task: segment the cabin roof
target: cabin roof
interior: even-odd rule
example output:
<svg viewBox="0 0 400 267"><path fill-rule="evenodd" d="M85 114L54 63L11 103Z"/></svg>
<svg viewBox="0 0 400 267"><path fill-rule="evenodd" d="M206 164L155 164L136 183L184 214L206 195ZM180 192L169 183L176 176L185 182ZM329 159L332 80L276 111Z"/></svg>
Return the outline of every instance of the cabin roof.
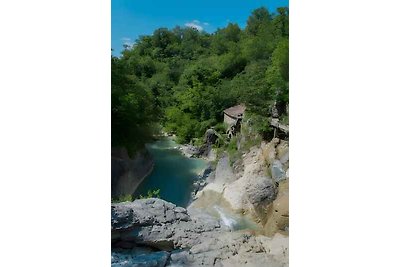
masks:
<svg viewBox="0 0 400 267"><path fill-rule="evenodd" d="M230 116L230 117L239 118L237 117L242 116L245 110L246 109L244 105L240 104L241 105L237 105L224 110L224 113Z"/></svg>

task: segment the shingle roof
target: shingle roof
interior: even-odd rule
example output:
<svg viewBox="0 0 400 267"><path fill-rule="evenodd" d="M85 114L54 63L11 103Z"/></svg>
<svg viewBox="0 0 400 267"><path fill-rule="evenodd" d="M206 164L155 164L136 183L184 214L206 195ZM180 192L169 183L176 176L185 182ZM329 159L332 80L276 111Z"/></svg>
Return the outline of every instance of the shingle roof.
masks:
<svg viewBox="0 0 400 267"><path fill-rule="evenodd" d="M239 118L237 117L243 115L243 114L246 108L244 107L246 106L239 104L241 105L237 105L224 110L224 113L230 116L230 117Z"/></svg>

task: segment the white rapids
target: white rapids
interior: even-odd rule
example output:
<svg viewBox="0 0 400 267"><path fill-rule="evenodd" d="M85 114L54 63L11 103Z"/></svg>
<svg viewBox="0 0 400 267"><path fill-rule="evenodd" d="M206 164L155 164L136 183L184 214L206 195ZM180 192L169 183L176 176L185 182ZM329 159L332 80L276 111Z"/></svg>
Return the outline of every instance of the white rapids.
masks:
<svg viewBox="0 0 400 267"><path fill-rule="evenodd" d="M214 204L214 208L218 213L220 217L220 218L224 225L225 225L231 229L233 229L237 223L238 222L234 219L229 217L225 214L221 208L215 205Z"/></svg>

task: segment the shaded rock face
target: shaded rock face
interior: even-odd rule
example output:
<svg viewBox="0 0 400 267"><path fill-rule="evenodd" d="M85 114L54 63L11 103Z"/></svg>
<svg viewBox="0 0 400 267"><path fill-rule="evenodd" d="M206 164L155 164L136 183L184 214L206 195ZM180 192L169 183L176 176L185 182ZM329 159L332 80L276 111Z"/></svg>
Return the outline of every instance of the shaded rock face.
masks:
<svg viewBox="0 0 400 267"><path fill-rule="evenodd" d="M218 139L218 137L217 132L213 129L208 129L205 134L204 139L204 144L199 148L199 152L201 156L205 157L209 157L212 149L212 145L216 143Z"/></svg>
<svg viewBox="0 0 400 267"><path fill-rule="evenodd" d="M127 151L123 148L112 148L111 169L111 196L116 197L124 195L128 195L133 193L146 176L150 174L154 166L154 162L149 152L145 149L136 153L133 158L129 158Z"/></svg>
<svg viewBox="0 0 400 267"><path fill-rule="evenodd" d="M197 199L196 194L205 187L209 179L211 179L214 177L210 177L213 172L213 168L211 164L209 163L208 165L198 177L196 181L193 184L192 199Z"/></svg>
<svg viewBox="0 0 400 267"><path fill-rule="evenodd" d="M208 129L205 134L205 136L204 140L205 144L215 144L218 138L217 133L214 129Z"/></svg>

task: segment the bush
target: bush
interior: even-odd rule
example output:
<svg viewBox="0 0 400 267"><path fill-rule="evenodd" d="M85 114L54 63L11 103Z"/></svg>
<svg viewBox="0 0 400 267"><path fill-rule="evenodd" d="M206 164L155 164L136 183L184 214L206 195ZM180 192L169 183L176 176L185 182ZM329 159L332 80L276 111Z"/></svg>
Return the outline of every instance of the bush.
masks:
<svg viewBox="0 0 400 267"><path fill-rule="evenodd" d="M112 203L128 202L132 202L134 199L132 195L122 195L124 196L115 197L117 198L112 198Z"/></svg>
<svg viewBox="0 0 400 267"><path fill-rule="evenodd" d="M214 126L214 130L219 133L221 134L225 134L226 130L228 127L225 123L221 122L222 123L219 123Z"/></svg>
<svg viewBox="0 0 400 267"><path fill-rule="evenodd" d="M139 196L139 199L156 198L160 198L160 189L157 189L153 190L148 190L147 195L144 196L142 195Z"/></svg>
<svg viewBox="0 0 400 267"><path fill-rule="evenodd" d="M227 151L230 159L230 163L232 164L237 160L240 158L241 152L242 151L239 151L237 146L238 138L239 137L235 136L234 137L233 136L227 146Z"/></svg>
<svg viewBox="0 0 400 267"><path fill-rule="evenodd" d="M139 199L156 198L160 198L160 189L156 189L152 190L148 190L147 195L139 195L139 197L135 197L132 195L125 195L114 198L112 198L112 203L131 202L135 200L135 199Z"/></svg>

